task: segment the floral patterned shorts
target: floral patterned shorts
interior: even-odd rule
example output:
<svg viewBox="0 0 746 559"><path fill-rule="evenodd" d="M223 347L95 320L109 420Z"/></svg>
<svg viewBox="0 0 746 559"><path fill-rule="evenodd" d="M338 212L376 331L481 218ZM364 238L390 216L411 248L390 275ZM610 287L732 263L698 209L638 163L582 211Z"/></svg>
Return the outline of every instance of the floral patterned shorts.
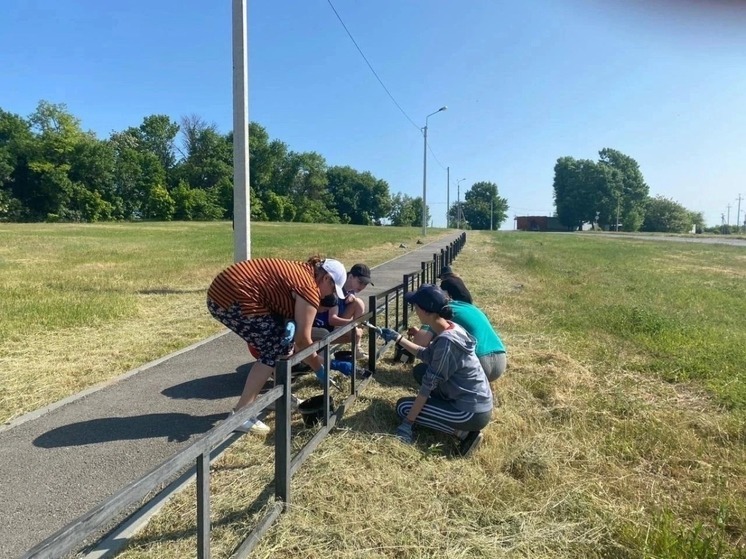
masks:
<svg viewBox="0 0 746 559"><path fill-rule="evenodd" d="M275 367L277 358L288 355L292 346L283 346L281 342L285 332L284 319L270 315L264 315L248 317L241 315L239 304L233 304L229 309L223 309L208 297L207 306L213 317L234 332L257 350L260 355L259 361L267 366Z"/></svg>

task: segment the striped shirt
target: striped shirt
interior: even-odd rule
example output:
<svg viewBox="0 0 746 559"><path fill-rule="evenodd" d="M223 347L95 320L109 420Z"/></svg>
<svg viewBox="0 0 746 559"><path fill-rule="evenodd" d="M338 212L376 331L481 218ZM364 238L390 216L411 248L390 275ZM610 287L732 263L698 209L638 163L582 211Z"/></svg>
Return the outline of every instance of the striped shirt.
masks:
<svg viewBox="0 0 746 559"><path fill-rule="evenodd" d="M314 277L314 267L308 263L272 258L259 258L236 263L221 272L213 281L208 291L208 297L221 307L227 309L236 303L240 306L241 315L276 315L286 318L294 318L295 303L292 293L296 294L318 309L320 302L320 293Z"/></svg>

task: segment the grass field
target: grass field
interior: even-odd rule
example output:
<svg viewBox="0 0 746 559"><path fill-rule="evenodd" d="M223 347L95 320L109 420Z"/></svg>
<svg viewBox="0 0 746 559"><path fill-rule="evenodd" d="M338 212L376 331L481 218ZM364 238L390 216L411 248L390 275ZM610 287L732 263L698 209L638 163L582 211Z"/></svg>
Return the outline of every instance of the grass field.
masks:
<svg viewBox="0 0 746 559"><path fill-rule="evenodd" d="M746 558L746 306L746 252L741 248L601 238L574 234L471 233L455 266L508 345L509 369L493 387L500 402L485 433L485 444L471 460L453 458L453 442L422 430L414 447L404 446L390 436L397 425L392 403L415 388L402 365L384 362L376 380L346 415L342 424L293 478L293 507L258 545L255 557L353 558L496 557L556 558ZM105 299L123 297L100 315L83 309L84 318L49 316L57 337L82 344L96 337L91 353L109 344L109 336L132 328L120 355L99 351L123 370L133 366L131 352L144 361L216 331L202 310L204 288L213 274L230 260L229 229L213 224L116 226L110 234L139 257L125 258L123 249L109 250L129 264L112 263L109 272L77 282L107 254L106 241L90 240L83 230L29 227L28 233L0 225L0 235L12 235L14 247L35 240L41 258L54 259L52 279L28 269L21 249L2 245L0 277L22 300L25 281L43 309L47 289L62 299L69 290L80 300L92 293ZM253 503L271 476L271 446L262 438L244 437L213 466L213 557L229 557L259 514ZM195 500L192 488L176 498L135 540L122 557L173 559L195 555ZM2 326L2 375L20 354L37 355L35 344L44 344L46 329L21 320L15 328ZM361 232L375 238L373 251L344 254L345 261L381 262L391 257L391 245L403 241L400 231L381 228ZM303 251L338 254L330 248L341 233L357 247L371 244L352 229L331 230L329 244ZM257 229L253 251L267 250L284 229ZM37 376L55 362L64 346L57 339L39 359ZM158 355L150 355L141 337L165 341ZM2 313L24 311L24 304L3 299ZM168 299L167 313L143 310ZM49 304L50 314L65 313L66 304ZM299 430L293 443L298 447L311 435ZM25 395L32 410L38 388ZM196 269L188 260L215 260ZM65 364L73 388L76 367ZM152 266L154 254L172 263ZM7 405L11 416L26 404ZM315 391L311 379L299 391Z"/></svg>

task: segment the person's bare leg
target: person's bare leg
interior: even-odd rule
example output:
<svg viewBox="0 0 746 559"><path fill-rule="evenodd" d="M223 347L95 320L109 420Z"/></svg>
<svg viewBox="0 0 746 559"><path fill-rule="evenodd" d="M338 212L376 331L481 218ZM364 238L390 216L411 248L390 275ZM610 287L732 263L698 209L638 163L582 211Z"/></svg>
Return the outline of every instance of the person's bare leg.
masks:
<svg viewBox="0 0 746 559"><path fill-rule="evenodd" d="M274 368L259 362L255 362L248 376L242 393L234 409L238 410L255 401L256 398L274 371Z"/></svg>
<svg viewBox="0 0 746 559"><path fill-rule="evenodd" d="M346 307L341 317L355 320L359 318L364 314L365 304L361 299L356 297L353 302ZM362 328L357 327L354 331L350 333L350 337L346 341L352 342L354 337L354 342L356 346L359 346L362 335Z"/></svg>

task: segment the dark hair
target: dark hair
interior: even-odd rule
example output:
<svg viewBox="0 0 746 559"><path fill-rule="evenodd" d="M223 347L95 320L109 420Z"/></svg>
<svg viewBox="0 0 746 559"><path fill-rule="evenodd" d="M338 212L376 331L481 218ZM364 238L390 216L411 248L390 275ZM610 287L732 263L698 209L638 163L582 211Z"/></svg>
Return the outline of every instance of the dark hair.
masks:
<svg viewBox="0 0 746 559"><path fill-rule="evenodd" d="M321 265L323 262L324 258L317 254L308 258L306 264L310 265L313 269L315 278L318 280L319 277L326 273L321 267Z"/></svg>
<svg viewBox="0 0 746 559"><path fill-rule="evenodd" d="M447 305L443 306L437 314L442 318L443 318L447 320L450 320L454 317L452 308L449 305L445 304Z"/></svg>
<svg viewBox="0 0 746 559"><path fill-rule="evenodd" d="M321 297L320 304L321 307L333 307L338 305L338 297L333 293L322 298Z"/></svg>

